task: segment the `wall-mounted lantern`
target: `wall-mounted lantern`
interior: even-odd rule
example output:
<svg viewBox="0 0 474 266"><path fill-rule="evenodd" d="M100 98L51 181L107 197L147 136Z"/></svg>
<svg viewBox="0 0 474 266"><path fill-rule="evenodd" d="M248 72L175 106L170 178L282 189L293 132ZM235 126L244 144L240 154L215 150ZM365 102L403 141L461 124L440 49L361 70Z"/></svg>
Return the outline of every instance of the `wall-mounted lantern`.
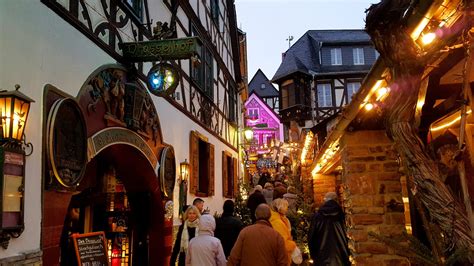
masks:
<svg viewBox="0 0 474 266"><path fill-rule="evenodd" d="M8 142L13 144L17 144L22 143L23 140L24 130L26 123L30 106L30 103L34 102L34 101L19 91L20 86L17 84L14 91L0 91L0 109L2 121L2 140L3 144Z"/></svg>
<svg viewBox="0 0 474 266"><path fill-rule="evenodd" d="M24 136L24 131L28 116L30 105L34 101L19 91L20 85L15 85L16 90L12 91L0 91L0 109L2 133L0 152L0 244L5 250L8 246L11 237L16 238L20 236L24 228L24 190L25 156L32 154L33 148L32 143L26 143ZM27 147L29 152L25 154Z"/></svg>
<svg viewBox="0 0 474 266"><path fill-rule="evenodd" d="M181 181L183 182L187 182L189 178L189 164L185 158L185 161L180 163L180 171Z"/></svg>
<svg viewBox="0 0 474 266"><path fill-rule="evenodd" d="M185 158L185 161L180 163L180 172L179 193L179 209L180 217L184 211L184 207L187 203L187 185L189 178L189 164Z"/></svg>
<svg viewBox="0 0 474 266"><path fill-rule="evenodd" d="M244 130L244 137L247 142L250 142L253 138L254 136L252 128L248 127L247 126Z"/></svg>

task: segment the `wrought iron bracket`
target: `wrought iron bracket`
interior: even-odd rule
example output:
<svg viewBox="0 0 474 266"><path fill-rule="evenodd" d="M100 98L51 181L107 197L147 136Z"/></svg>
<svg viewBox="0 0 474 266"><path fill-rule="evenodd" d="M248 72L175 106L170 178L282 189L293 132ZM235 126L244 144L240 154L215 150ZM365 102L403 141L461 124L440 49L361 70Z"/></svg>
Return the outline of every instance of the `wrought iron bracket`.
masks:
<svg viewBox="0 0 474 266"><path fill-rule="evenodd" d="M0 232L0 245L3 249L7 249L9 245L9 241L13 238L18 238L22 233L24 228L22 227L23 228L19 228L12 231L4 231Z"/></svg>

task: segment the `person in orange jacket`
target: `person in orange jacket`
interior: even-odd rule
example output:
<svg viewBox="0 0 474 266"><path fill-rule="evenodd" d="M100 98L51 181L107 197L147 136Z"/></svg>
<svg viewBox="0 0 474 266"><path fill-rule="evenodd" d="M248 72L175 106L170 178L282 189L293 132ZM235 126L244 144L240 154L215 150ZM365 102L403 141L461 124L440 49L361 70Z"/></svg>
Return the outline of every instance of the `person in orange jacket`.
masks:
<svg viewBox="0 0 474 266"><path fill-rule="evenodd" d="M296 244L291 235L291 225L286 215L288 211L288 203L285 199L277 198L272 203L272 209L271 213L270 222L272 226L283 238L285 242L285 245L288 256L288 265L292 264L291 263L291 259L293 251L297 248Z"/></svg>

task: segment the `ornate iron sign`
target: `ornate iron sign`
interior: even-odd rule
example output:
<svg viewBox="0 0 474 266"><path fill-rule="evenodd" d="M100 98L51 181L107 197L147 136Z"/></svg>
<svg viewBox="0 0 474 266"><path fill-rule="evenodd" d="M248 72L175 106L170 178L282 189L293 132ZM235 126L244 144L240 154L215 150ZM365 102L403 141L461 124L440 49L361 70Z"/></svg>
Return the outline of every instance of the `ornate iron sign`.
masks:
<svg viewBox="0 0 474 266"><path fill-rule="evenodd" d="M65 98L56 101L52 106L48 116L47 129L47 150L52 174L57 182L62 186L66 188L75 188L81 180L84 174L87 161L87 145L86 126L84 117L80 108L76 101L70 98Z"/></svg>
<svg viewBox="0 0 474 266"><path fill-rule="evenodd" d="M121 43L119 46L122 50L124 58L131 62L160 61L165 60L188 59L195 55L200 56L201 45L198 37L189 37L187 38L169 39L138 42Z"/></svg>

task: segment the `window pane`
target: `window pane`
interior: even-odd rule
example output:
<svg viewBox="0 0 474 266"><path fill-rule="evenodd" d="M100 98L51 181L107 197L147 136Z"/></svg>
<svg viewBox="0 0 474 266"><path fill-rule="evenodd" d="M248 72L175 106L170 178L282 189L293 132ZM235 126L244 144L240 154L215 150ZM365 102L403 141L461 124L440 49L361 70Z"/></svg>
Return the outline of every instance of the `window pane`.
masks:
<svg viewBox="0 0 474 266"><path fill-rule="evenodd" d="M342 65L342 61L341 48L335 48L331 49L331 65Z"/></svg>
<svg viewBox="0 0 474 266"><path fill-rule="evenodd" d="M318 106L321 107L329 107L333 106L332 103L332 98L331 85L329 84L318 84L317 86L317 90Z"/></svg>
<svg viewBox="0 0 474 266"><path fill-rule="evenodd" d="M348 101L350 102L352 98L353 95L359 90L360 86L360 82L351 82L347 84L348 96Z"/></svg>
<svg viewBox="0 0 474 266"><path fill-rule="evenodd" d="M353 57L354 65L363 65L365 63L364 60L364 52L363 48L353 48Z"/></svg>

